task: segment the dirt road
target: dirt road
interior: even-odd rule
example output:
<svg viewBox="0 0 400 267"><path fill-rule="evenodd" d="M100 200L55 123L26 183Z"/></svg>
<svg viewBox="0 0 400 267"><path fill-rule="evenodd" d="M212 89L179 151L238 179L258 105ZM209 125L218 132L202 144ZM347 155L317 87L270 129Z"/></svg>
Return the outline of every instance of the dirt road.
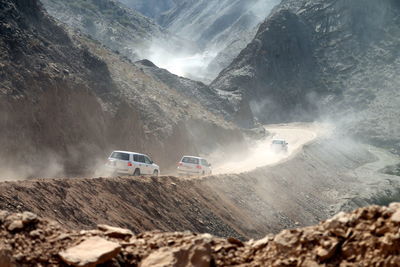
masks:
<svg viewBox="0 0 400 267"><path fill-rule="evenodd" d="M231 156L223 155L217 152L208 157L213 164L213 174L231 174L251 171L259 167L262 167L279 163L290 158L300 151L304 145L314 140L317 136L321 135L325 128L319 124L281 124L277 125L266 125L265 127L268 132L270 132L270 136L264 140L256 141L252 147L248 152L239 151ZM284 139L289 143L287 152L276 153L272 151L270 147L273 138Z"/></svg>

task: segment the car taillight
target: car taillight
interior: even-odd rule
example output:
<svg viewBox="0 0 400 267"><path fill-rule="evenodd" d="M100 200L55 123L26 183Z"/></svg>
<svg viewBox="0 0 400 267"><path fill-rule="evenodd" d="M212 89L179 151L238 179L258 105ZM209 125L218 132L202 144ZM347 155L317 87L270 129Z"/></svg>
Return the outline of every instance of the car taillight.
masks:
<svg viewBox="0 0 400 267"><path fill-rule="evenodd" d="M133 166L131 162L128 162L128 166L130 167Z"/></svg>
<svg viewBox="0 0 400 267"><path fill-rule="evenodd" d="M201 169L203 168L199 165L197 165L196 167L197 169Z"/></svg>

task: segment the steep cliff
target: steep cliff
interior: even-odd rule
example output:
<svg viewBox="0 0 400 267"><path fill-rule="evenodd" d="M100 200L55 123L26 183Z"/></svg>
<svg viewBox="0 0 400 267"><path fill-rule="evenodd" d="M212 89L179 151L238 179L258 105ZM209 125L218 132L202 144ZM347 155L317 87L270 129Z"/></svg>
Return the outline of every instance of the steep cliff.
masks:
<svg viewBox="0 0 400 267"><path fill-rule="evenodd" d="M284 1L274 10L269 18L261 25L255 38L240 54L229 67L225 69L213 83L212 88L224 91L237 105L243 101L249 103L253 114L261 121L266 122L309 120L324 117L343 123L344 128L383 145L400 141L398 131L400 124L396 121L400 111L396 107L400 103L398 71L400 66L398 58L398 48L400 44L399 3L393 0L377 1L329 1L305 0L303 1Z"/></svg>

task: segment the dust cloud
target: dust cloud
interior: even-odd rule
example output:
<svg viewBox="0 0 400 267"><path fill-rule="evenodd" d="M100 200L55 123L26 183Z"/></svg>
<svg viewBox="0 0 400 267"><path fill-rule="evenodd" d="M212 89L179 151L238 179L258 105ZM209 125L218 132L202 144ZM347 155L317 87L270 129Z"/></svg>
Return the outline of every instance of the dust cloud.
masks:
<svg viewBox="0 0 400 267"><path fill-rule="evenodd" d="M238 151L234 154L229 156L223 155L219 152L212 153L208 158L213 164L213 174L231 174L251 171L259 167L271 165L281 162L284 160L288 159L302 149L304 145L312 141L316 138L327 133L329 126L316 123L309 124L303 123L295 123L291 124L266 125L265 128L271 134L262 140L256 141L247 152ZM288 151L274 152L270 146L273 139L285 139L288 143Z"/></svg>
<svg viewBox="0 0 400 267"><path fill-rule="evenodd" d="M36 160L32 163L28 163L22 159L19 165L16 161L5 163L6 161L0 161L0 181L23 180L34 178L43 177L49 177L53 178L58 177L65 177L65 167L62 161L61 157L55 154L51 153L52 154L46 154L38 155ZM11 159L6 159L8 161Z"/></svg>
<svg viewBox="0 0 400 267"><path fill-rule="evenodd" d="M166 69L170 72L176 75L200 81L206 82L210 82L210 74L207 68L210 63L217 55L219 51L192 51L182 48L182 51L171 51L162 46L158 41L154 41L152 45L147 52L147 58L160 68Z"/></svg>

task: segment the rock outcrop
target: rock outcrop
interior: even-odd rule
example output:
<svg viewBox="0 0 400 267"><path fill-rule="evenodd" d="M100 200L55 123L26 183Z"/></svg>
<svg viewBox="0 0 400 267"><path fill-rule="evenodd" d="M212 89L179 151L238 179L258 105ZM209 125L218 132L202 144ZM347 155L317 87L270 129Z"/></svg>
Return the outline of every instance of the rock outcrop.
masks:
<svg viewBox="0 0 400 267"><path fill-rule="evenodd" d="M72 231L64 228L54 222L44 219L37 219L25 224L21 229L10 231L5 225L24 215L1 212L0 229L0 254L2 266L37 265L52 265L93 266L100 264L111 266L131 265L138 266L293 266L399 266L400 237L398 231L400 224L400 203L393 203L388 207L372 206L356 210L351 213L339 213L332 218L314 226L303 228L285 230L275 236L269 235L258 241L253 240L242 242L233 238L224 239L205 234L185 232L164 233L156 231L143 233L130 237L110 237L100 230Z"/></svg>
<svg viewBox="0 0 400 267"><path fill-rule="evenodd" d="M264 123L288 121L309 120L328 117L350 133L384 146L398 144L400 139L397 120L399 112L398 106L400 102L398 72L400 65L398 58L398 47L400 43L399 2L391 0L377 1L355 1L285 0L273 10L270 16L260 27L254 39L226 69L221 72L219 76L212 84L213 89L223 90L240 111L241 101L249 103L253 114Z"/></svg>

